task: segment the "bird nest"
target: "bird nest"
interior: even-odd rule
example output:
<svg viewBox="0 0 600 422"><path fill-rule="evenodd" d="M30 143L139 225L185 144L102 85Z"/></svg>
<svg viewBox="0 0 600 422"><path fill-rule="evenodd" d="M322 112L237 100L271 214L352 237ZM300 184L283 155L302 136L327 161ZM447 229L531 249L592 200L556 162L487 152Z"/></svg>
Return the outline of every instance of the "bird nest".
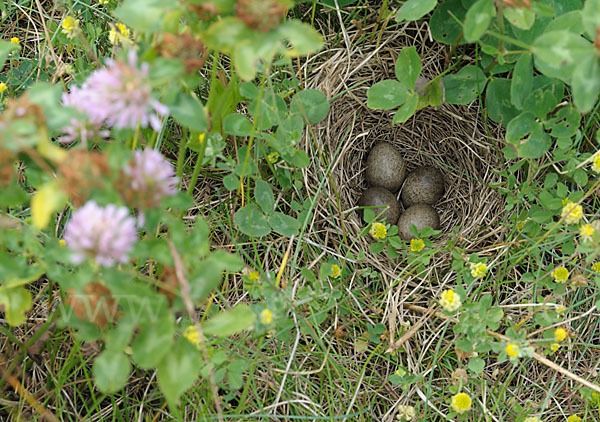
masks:
<svg viewBox="0 0 600 422"><path fill-rule="evenodd" d="M319 222L320 229L328 233L328 246L343 252L336 240L345 243L345 248L355 255L361 251L368 253L371 240L366 236L358 237L365 225L356 212L358 199L367 186L364 173L366 157L376 143L383 141L393 144L405 158L408 172L420 166L429 165L439 168L445 176L446 188L445 194L435 207L440 216L442 234L433 240L439 247L452 238L457 240L457 245L469 252L479 252L484 248L502 241L504 229L500 223L504 216L504 200L493 187L502 180L496 171L505 168L505 161L502 157L501 129L483 120L482 111L478 100L464 106L444 104L436 109L429 107L419 111L404 124L392 124L394 111L378 111L367 108L367 89L378 81L395 78L394 65L398 52L405 46L415 46L423 63L422 75L433 79L444 71L445 47L431 40L426 22L407 24L404 28L381 32L380 38L357 45L361 31L352 32L344 31L344 43L337 49L328 49L334 53L326 59L315 58L306 65L307 87L322 90L331 101L331 109L327 120L317 127L306 148L314 154L314 162L327 162L331 167L305 172L306 186L316 195L324 191L323 199L317 203L317 215L323 217ZM370 264L395 279L402 260L385 258L383 253L372 257ZM434 258L433 267L448 263L451 254L442 252Z"/></svg>

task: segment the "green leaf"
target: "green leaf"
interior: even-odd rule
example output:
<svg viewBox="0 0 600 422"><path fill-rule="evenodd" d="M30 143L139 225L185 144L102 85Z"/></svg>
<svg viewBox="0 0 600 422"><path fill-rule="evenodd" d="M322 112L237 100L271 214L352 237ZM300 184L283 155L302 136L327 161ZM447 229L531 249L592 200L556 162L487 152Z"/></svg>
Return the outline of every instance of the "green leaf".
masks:
<svg viewBox="0 0 600 422"><path fill-rule="evenodd" d="M264 214L253 204L249 204L239 209L234 215L234 222L241 232L249 236L260 237L265 236L271 232L271 228Z"/></svg>
<svg viewBox="0 0 600 422"><path fill-rule="evenodd" d="M500 123L504 126L516 116L520 113L511 103L510 98L510 91L511 83L509 80L502 78L493 78L489 83L486 90L485 103L487 111L488 117L495 122Z"/></svg>
<svg viewBox="0 0 600 422"><path fill-rule="evenodd" d="M409 98L409 93L406 87L398 81L392 80L384 80L376 83L367 90L367 106L372 109L387 110L393 109L404 103Z"/></svg>
<svg viewBox="0 0 600 422"><path fill-rule="evenodd" d="M426 86L425 90L423 92L423 85L419 86L419 78L415 86L415 89L419 95L417 110L420 110L428 106L439 107L443 102L444 92L443 88L443 84L441 80L441 76L438 76ZM427 83L427 79L424 79L424 82Z"/></svg>
<svg viewBox="0 0 600 422"><path fill-rule="evenodd" d="M581 169L577 169L573 174L573 178L577 184L581 187L585 187L586 186L588 182L588 178L587 173L585 170Z"/></svg>
<svg viewBox="0 0 600 422"><path fill-rule="evenodd" d="M414 89L417 79L420 74L422 67L421 61L414 45L410 47L406 47L401 50L395 64L395 74L398 80L404 84L409 89Z"/></svg>
<svg viewBox="0 0 600 422"><path fill-rule="evenodd" d="M595 49L593 44L578 35L565 30L544 33L535 40L532 47L534 53L536 66L540 71L548 76L559 78L566 82L570 80L573 73L577 66L581 63L588 57L595 55Z"/></svg>
<svg viewBox="0 0 600 422"><path fill-rule="evenodd" d="M586 0L583 8L581 12L581 17L583 26L587 35L591 39L596 39L597 35L596 31L599 25L600 19L600 0Z"/></svg>
<svg viewBox="0 0 600 422"><path fill-rule="evenodd" d="M269 88L264 90L262 99L260 101L256 100L251 101L248 107L251 115L257 123L257 128L261 130L265 130L269 129L275 125L279 125L287 116L287 108L285 102L280 95L276 94L272 89Z"/></svg>
<svg viewBox="0 0 600 422"><path fill-rule="evenodd" d="M570 104L559 109L552 118L547 120L544 124L545 129L551 131L550 135L556 138L569 138L575 135L580 125L581 116L577 110Z"/></svg>
<svg viewBox="0 0 600 422"><path fill-rule="evenodd" d="M548 113L552 112L560 102L562 100L564 93L564 85L556 79L555 82L535 90L528 95L526 97L523 103L523 109L531 112L540 119L544 119Z"/></svg>
<svg viewBox="0 0 600 422"><path fill-rule="evenodd" d="M482 359L478 357L471 357L469 360L468 364L468 368L473 372L477 374L481 373L485 367L485 361Z"/></svg>
<svg viewBox="0 0 600 422"><path fill-rule="evenodd" d="M20 50L20 45L14 44L8 41L2 40L0 40L0 69L2 69L8 57L12 52Z"/></svg>
<svg viewBox="0 0 600 422"><path fill-rule="evenodd" d="M434 9L437 4L437 0L408 0L401 6L396 15L396 22L408 21L412 21L417 20L424 16L432 10Z"/></svg>
<svg viewBox="0 0 600 422"><path fill-rule="evenodd" d="M169 106L169 109L176 121L182 125L187 127L194 131L201 132L205 132L207 129L207 117L202 103L193 95L182 93L180 93L175 103Z"/></svg>
<svg viewBox="0 0 600 422"><path fill-rule="evenodd" d="M117 325L112 328L104 337L106 348L113 351L124 351L128 345L132 338L134 329L136 328L136 324L126 317L124 318L120 318Z"/></svg>
<svg viewBox="0 0 600 422"><path fill-rule="evenodd" d="M550 147L550 139L548 135L543 129L540 123L535 120L535 116L529 112L525 112L516 117L508 123L506 133L506 140L516 146L518 155L523 158L540 158Z"/></svg>
<svg viewBox="0 0 600 422"><path fill-rule="evenodd" d="M299 91L293 96L290 106L290 113L302 116L311 124L315 124L325 119L329 113L330 105L325 96L321 91L313 89Z"/></svg>
<svg viewBox="0 0 600 422"><path fill-rule="evenodd" d="M310 159L305 151L301 150L296 150L292 158L292 161L295 166L299 168L307 168L310 164Z"/></svg>
<svg viewBox="0 0 600 422"><path fill-rule="evenodd" d="M242 22L238 19L234 17L225 17L211 24L202 35L201 39L208 48L214 50L228 54L232 54L235 49L242 43L252 38L253 34L251 30Z"/></svg>
<svg viewBox="0 0 600 422"><path fill-rule="evenodd" d="M241 114L229 114L224 120L223 125L224 131L228 134L236 136L250 136L252 131L252 124L247 117Z"/></svg>
<svg viewBox="0 0 600 422"><path fill-rule="evenodd" d="M175 328L175 322L171 313L165 313L165 316L160 318L153 322L140 325L139 330L132 344L133 353L132 357L135 363L140 367L146 369L150 369L156 366L165 355L169 352L174 340Z"/></svg>
<svg viewBox="0 0 600 422"><path fill-rule="evenodd" d="M92 372L94 379L96 385L100 391L106 394L115 393L124 387L131 371L131 364L127 356L122 351L104 350L95 360L92 367Z"/></svg>
<svg viewBox="0 0 600 422"><path fill-rule="evenodd" d="M153 32L162 28L162 21L167 11L174 10L177 6L176 0L125 0L111 13L127 26L137 31L144 32Z"/></svg>
<svg viewBox="0 0 600 422"><path fill-rule="evenodd" d="M412 92L407 102L402 105L396 112L393 118L393 124L403 123L407 121L416 112L419 99L419 95L415 92Z"/></svg>
<svg viewBox="0 0 600 422"><path fill-rule="evenodd" d="M535 19L535 12L527 7L506 7L503 13L507 20L514 26L520 29L524 30L528 30L534 25Z"/></svg>
<svg viewBox="0 0 600 422"><path fill-rule="evenodd" d="M274 211L274 196L273 191L270 184L262 180L258 179L255 182L254 198L264 213L268 214Z"/></svg>
<svg viewBox="0 0 600 422"><path fill-rule="evenodd" d="M586 113L591 110L598 100L598 96L600 92L600 68L598 64L598 58L595 56L588 56L574 70L571 83L572 87L572 93L574 102L577 107L582 113Z"/></svg>
<svg viewBox="0 0 600 422"><path fill-rule="evenodd" d="M467 11L460 0L447 0L438 6L432 15L429 25L434 40L446 44L451 45L458 41L463 31L463 27L460 22L464 21ZM453 15L457 18L458 22L454 19Z"/></svg>
<svg viewBox="0 0 600 422"><path fill-rule="evenodd" d="M300 222L295 218L284 214L280 212L274 212L269 218L269 222L273 230L278 233L284 236L289 237L293 236L298 234L300 226Z"/></svg>
<svg viewBox="0 0 600 422"><path fill-rule="evenodd" d="M253 326L255 318L254 312L248 305L242 304L235 307L227 311L223 311L212 317L203 324L204 333L208 335L212 335L220 337L227 337L236 334Z"/></svg>
<svg viewBox="0 0 600 422"><path fill-rule="evenodd" d="M320 50L323 45L323 37L310 25L297 20L286 20L283 24L279 25L276 30L279 37L288 41L291 46L292 47L285 50L285 54L290 57L295 57L302 56L314 53Z"/></svg>
<svg viewBox="0 0 600 422"><path fill-rule="evenodd" d="M532 56L529 54L524 54L519 57L514 68L510 89L511 103L520 110L522 110L522 104L524 99L531 91L533 87L533 65Z"/></svg>
<svg viewBox="0 0 600 422"><path fill-rule="evenodd" d="M232 53L233 61L235 70L243 81L250 81L255 78L257 71L257 67L261 58L269 63L276 51L278 45L266 39L262 41L254 40L245 40L236 45ZM264 47L264 51L258 51L255 46L260 43ZM254 38L258 38L256 33Z"/></svg>
<svg viewBox="0 0 600 422"><path fill-rule="evenodd" d="M484 89L487 81L484 74L479 67L471 65L463 67L458 73L448 75L443 78L443 82L445 87L445 99L447 103L454 104L467 104L473 101Z"/></svg>
<svg viewBox="0 0 600 422"><path fill-rule="evenodd" d="M581 34L583 31L582 15L580 10L574 10L557 17L550 22L545 29L544 32L550 32L560 30L567 30L572 33Z"/></svg>
<svg viewBox="0 0 600 422"><path fill-rule="evenodd" d="M496 11L492 0L479 0L471 6L467 11L464 23L464 36L466 41L471 42L478 41L488 28L492 18L495 14Z"/></svg>
<svg viewBox="0 0 600 422"><path fill-rule="evenodd" d="M157 366L157 377L159 386L172 412L177 408L181 395L188 389L193 386L199 376L203 365L203 361L200 353L185 337L181 336Z"/></svg>
<svg viewBox="0 0 600 422"><path fill-rule="evenodd" d="M9 325L14 326L22 324L25 320L25 313L31 309L32 301L31 295L29 291L22 287L17 287L9 288L3 285L0 289L0 305L4 305L4 311L5 317Z"/></svg>

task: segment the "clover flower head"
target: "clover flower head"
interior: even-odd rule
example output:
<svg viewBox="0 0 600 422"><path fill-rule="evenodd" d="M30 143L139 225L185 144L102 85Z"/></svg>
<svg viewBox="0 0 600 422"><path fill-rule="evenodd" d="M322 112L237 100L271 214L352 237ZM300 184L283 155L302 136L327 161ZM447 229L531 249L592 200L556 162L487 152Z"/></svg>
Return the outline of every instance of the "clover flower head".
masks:
<svg viewBox="0 0 600 422"><path fill-rule="evenodd" d="M399 405L397 411L398 409L398 412L396 416L397 419L403 421L409 421L413 420L416 416L416 411L414 407L409 405Z"/></svg>
<svg viewBox="0 0 600 422"><path fill-rule="evenodd" d="M560 346L559 343L552 343L550 346L550 350L553 352L557 351L558 350Z"/></svg>
<svg viewBox="0 0 600 422"><path fill-rule="evenodd" d="M131 34L129 29L125 25L121 23L115 23L117 24L111 25L111 29L109 33L109 40L111 44L115 45L124 41L128 41Z"/></svg>
<svg viewBox="0 0 600 422"><path fill-rule="evenodd" d="M561 213L561 217L564 218L566 224L576 224L582 219L584 215L583 211L583 207L567 199L564 204Z"/></svg>
<svg viewBox="0 0 600 422"><path fill-rule="evenodd" d="M572 414L574 415L570 415L567 419L567 422L582 422L583 419L577 415L576 414Z"/></svg>
<svg viewBox="0 0 600 422"><path fill-rule="evenodd" d="M259 318L261 323L265 325L271 324L273 321L273 315L272 311L267 308L266 308L260 313Z"/></svg>
<svg viewBox="0 0 600 422"><path fill-rule="evenodd" d="M129 215L129 210L125 207L121 207L111 204L105 207L101 207L93 201L88 201L84 206L75 211L65 228L64 240L72 253L71 259L76 265L88 258L93 258L98 264L108 267L112 266L116 263L126 263L138 237L135 219Z"/></svg>
<svg viewBox="0 0 600 422"><path fill-rule="evenodd" d="M423 250L425 245L424 241L421 239L411 239L410 244L410 248L412 252L419 252Z"/></svg>
<svg viewBox="0 0 600 422"><path fill-rule="evenodd" d="M249 272L248 277L250 280L255 281L259 280L260 276L259 272L255 270Z"/></svg>
<svg viewBox="0 0 600 422"><path fill-rule="evenodd" d="M451 397L451 407L456 413L462 414L470 410L472 401L469 395L465 393L459 393Z"/></svg>
<svg viewBox="0 0 600 422"><path fill-rule="evenodd" d="M520 348L517 344L511 343L505 347L505 350L508 356L512 358L515 358L519 356L520 352Z"/></svg>
<svg viewBox="0 0 600 422"><path fill-rule="evenodd" d="M10 39L10 43L13 44L20 45L20 39L17 37L13 37Z"/></svg>
<svg viewBox="0 0 600 422"><path fill-rule="evenodd" d="M553 277L555 281L562 283L565 283L569 278L569 272L565 267L561 266L555 269L551 272L551 276Z"/></svg>
<svg viewBox="0 0 600 422"><path fill-rule="evenodd" d="M532 416L525 418L523 422L540 422L540 418L537 416Z"/></svg>
<svg viewBox="0 0 600 422"><path fill-rule="evenodd" d="M87 115L86 110L88 106L87 96L77 87L72 87L70 93L63 93L62 102L64 106L75 108L78 112L82 114L82 118L72 118L68 125L62 129L63 135L57 138L58 142L65 144L69 144L79 140L85 145L95 137L108 138L111 133L107 130L102 130L103 123L103 119L95 115L93 119Z"/></svg>
<svg viewBox="0 0 600 422"><path fill-rule="evenodd" d="M7 90L8 88L7 84L4 82L0 82L0 94L1 94Z"/></svg>
<svg viewBox="0 0 600 422"><path fill-rule="evenodd" d="M585 224L581 225L579 230L579 234L582 238L584 242L590 241L595 232L595 229L589 224Z"/></svg>
<svg viewBox="0 0 600 422"><path fill-rule="evenodd" d="M453 291L455 290L447 289L441 293L439 302L443 309L449 312L453 312L459 309L462 304L460 296Z"/></svg>
<svg viewBox="0 0 600 422"><path fill-rule="evenodd" d="M332 264L332 268L331 277L334 278L338 278L341 274L341 270L338 264Z"/></svg>
<svg viewBox="0 0 600 422"><path fill-rule="evenodd" d="M173 195L177 192L177 184L179 180L175 175L175 171L171 163L158 151L150 148L142 150L136 150L131 161L123 170L123 172L127 178L126 183L128 186L125 193L134 205L152 207L158 206L162 198Z"/></svg>
<svg viewBox="0 0 600 422"><path fill-rule="evenodd" d="M596 272L596 273L600 273L600 261L598 261L591 265L592 270Z"/></svg>
<svg viewBox="0 0 600 422"><path fill-rule="evenodd" d="M376 222L372 224L372 225L369 232L372 237L377 240L382 240L386 238L387 234L387 229L385 225L381 223L377 222Z"/></svg>
<svg viewBox="0 0 600 422"><path fill-rule="evenodd" d="M472 276L476 278L479 277L483 277L486 275L488 267L485 263L478 262L480 263L470 263L470 271Z"/></svg>
<svg viewBox="0 0 600 422"><path fill-rule="evenodd" d="M559 343L565 340L567 336L567 332L564 328L560 327L559 327L555 329L554 333L554 337L557 343L558 341Z"/></svg>
<svg viewBox="0 0 600 422"><path fill-rule="evenodd" d="M78 31L80 30L79 25L79 20L74 18L71 16L66 16L63 20L61 24L61 32L64 34L70 39L74 38Z"/></svg>
<svg viewBox="0 0 600 422"><path fill-rule="evenodd" d="M594 172L599 173L600 173L600 151L598 151L592 155L591 160L592 158L592 163L591 168Z"/></svg>
<svg viewBox="0 0 600 422"><path fill-rule="evenodd" d="M190 325L184 330L183 335L189 342L197 346L199 345L200 341L200 337L197 326L195 325Z"/></svg>

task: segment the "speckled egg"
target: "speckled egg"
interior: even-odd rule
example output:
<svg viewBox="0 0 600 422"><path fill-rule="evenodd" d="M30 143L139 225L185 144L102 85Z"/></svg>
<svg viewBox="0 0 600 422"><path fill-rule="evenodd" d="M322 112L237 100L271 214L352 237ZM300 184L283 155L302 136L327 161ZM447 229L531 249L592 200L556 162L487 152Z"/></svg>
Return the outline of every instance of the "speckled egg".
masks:
<svg viewBox="0 0 600 422"><path fill-rule="evenodd" d="M420 167L409 173L402 189L401 198L405 207L409 207L412 205L421 203L433 205L443 196L445 189L445 185L444 178L440 170L431 166Z"/></svg>
<svg viewBox="0 0 600 422"><path fill-rule="evenodd" d="M405 178L406 166L405 161L398 150L392 144L385 142L380 142L374 146L367 158L366 165L365 177L370 186L384 188L391 192L397 192Z"/></svg>
<svg viewBox="0 0 600 422"><path fill-rule="evenodd" d="M378 187L373 187L365 190L358 202L358 206L365 207L379 207L377 208L372 208L376 215L383 213L381 218L391 225L396 224L397 220L400 215L400 205L396 198L396 196L386 189ZM363 220L363 209L357 210L362 222ZM388 208L384 211L384 207Z"/></svg>
<svg viewBox="0 0 600 422"><path fill-rule="evenodd" d="M411 225L413 225L420 231L427 227L430 227L437 230L440 226L440 218L436 210L431 205L425 204L415 204L407 209L399 218L397 224L400 237L405 240L410 240L414 238L410 230Z"/></svg>

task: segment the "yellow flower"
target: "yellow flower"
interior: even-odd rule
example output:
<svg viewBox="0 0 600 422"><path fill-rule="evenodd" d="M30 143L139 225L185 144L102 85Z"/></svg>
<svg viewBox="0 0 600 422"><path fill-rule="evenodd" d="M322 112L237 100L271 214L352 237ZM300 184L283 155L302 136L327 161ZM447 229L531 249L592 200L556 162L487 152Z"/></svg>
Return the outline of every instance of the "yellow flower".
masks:
<svg viewBox="0 0 600 422"><path fill-rule="evenodd" d="M67 245L65 240L64 239L60 239L59 241L59 245L62 247L65 247Z"/></svg>
<svg viewBox="0 0 600 422"><path fill-rule="evenodd" d="M272 323L273 321L273 313L267 308L266 308L260 313L259 318L262 324L267 325Z"/></svg>
<svg viewBox="0 0 600 422"><path fill-rule="evenodd" d="M554 331L554 335L555 339L557 342L561 342L565 340L567 336L567 331L564 329L560 327Z"/></svg>
<svg viewBox="0 0 600 422"><path fill-rule="evenodd" d="M595 232L595 229L589 224L585 224L581 226L580 225L579 235L583 238L583 242L591 240Z"/></svg>
<svg viewBox="0 0 600 422"><path fill-rule="evenodd" d="M523 422L540 422L540 418L537 416L532 416L525 418Z"/></svg>
<svg viewBox="0 0 600 422"><path fill-rule="evenodd" d="M260 275L258 271L254 270L248 274L249 279L253 281L257 281L260 277Z"/></svg>
<svg viewBox="0 0 600 422"><path fill-rule="evenodd" d="M592 165L591 167L594 172L599 173L600 173L600 151L598 151L592 155Z"/></svg>
<svg viewBox="0 0 600 422"><path fill-rule="evenodd" d="M108 4L110 0L99 0L99 3L105 5L103 4Z"/></svg>
<svg viewBox="0 0 600 422"><path fill-rule="evenodd" d="M454 411L460 414L464 413L469 410L470 410L472 401L469 395L465 393L459 393L451 397L451 406Z"/></svg>
<svg viewBox="0 0 600 422"><path fill-rule="evenodd" d="M411 239L410 244L410 248L412 252L419 252L424 249L424 247L425 245L423 240L421 239Z"/></svg>
<svg viewBox="0 0 600 422"><path fill-rule="evenodd" d="M551 351L555 352L556 351L559 349L560 345L557 343L552 343L550 347Z"/></svg>
<svg viewBox="0 0 600 422"><path fill-rule="evenodd" d="M567 199L566 202L562 209L561 213L561 217L564 218L566 224L576 224L582 219L584 214L582 206L575 203Z"/></svg>
<svg viewBox="0 0 600 422"><path fill-rule="evenodd" d="M62 31L67 37L67 38L72 39L76 34L78 30L79 32L79 20L74 18L71 16L66 16L61 23Z"/></svg>
<svg viewBox="0 0 600 422"><path fill-rule="evenodd" d="M340 267L336 264L333 264L332 266L332 270L331 277L333 278L337 278L341 275L341 271Z"/></svg>
<svg viewBox="0 0 600 422"><path fill-rule="evenodd" d="M518 345L513 343L511 343L506 346L505 350L508 356L514 358L518 357L520 352L520 349Z"/></svg>
<svg viewBox="0 0 600 422"><path fill-rule="evenodd" d="M4 82L0 82L0 94L4 93L8 88L7 84Z"/></svg>
<svg viewBox="0 0 600 422"><path fill-rule="evenodd" d="M573 414L575 415L572 415L567 418L567 422L582 422L582 418L577 415Z"/></svg>
<svg viewBox="0 0 600 422"><path fill-rule="evenodd" d="M551 272L551 275L557 282L564 283L568 280L569 276L569 272L565 267L561 266L555 269L555 270Z"/></svg>
<svg viewBox="0 0 600 422"><path fill-rule="evenodd" d="M13 37L10 39L10 43L18 45L20 45L20 41L18 37Z"/></svg>
<svg viewBox="0 0 600 422"><path fill-rule="evenodd" d="M450 289L449 289L442 292L440 296L440 300L439 302L443 309L449 312L453 312L459 309L461 305L461 300L460 296Z"/></svg>
<svg viewBox="0 0 600 422"><path fill-rule="evenodd" d="M386 238L387 234L387 230L385 225L381 223L376 222L374 223L373 223L369 232L372 237L377 240L382 240Z"/></svg>
<svg viewBox="0 0 600 422"><path fill-rule="evenodd" d="M598 273L600 273L600 261L596 262L591 266L592 270L593 270Z"/></svg>
<svg viewBox="0 0 600 422"><path fill-rule="evenodd" d="M267 155L267 161L272 164L276 163L279 159L279 153L277 152L272 152Z"/></svg>
<svg viewBox="0 0 600 422"><path fill-rule="evenodd" d="M559 305L555 308L555 312L560 315L563 316L564 316L566 311L566 307L563 305Z"/></svg>
<svg viewBox="0 0 600 422"><path fill-rule="evenodd" d="M488 268L486 264L484 263L470 263L470 271L472 276L475 277L484 277L486 274Z"/></svg>
<svg viewBox="0 0 600 422"><path fill-rule="evenodd" d="M407 421L412 421L416 416L416 411L414 407L409 405L401 405L399 406L398 407L398 412L396 416L397 419Z"/></svg>
<svg viewBox="0 0 600 422"><path fill-rule="evenodd" d="M124 40L128 40L130 35L130 31L124 24L120 23L115 23L117 24L113 25L109 33L109 40L113 45L123 41Z"/></svg>
<svg viewBox="0 0 600 422"><path fill-rule="evenodd" d="M184 331L183 336L191 343L195 345L197 345L200 343L200 339L197 327L194 325L189 325Z"/></svg>

